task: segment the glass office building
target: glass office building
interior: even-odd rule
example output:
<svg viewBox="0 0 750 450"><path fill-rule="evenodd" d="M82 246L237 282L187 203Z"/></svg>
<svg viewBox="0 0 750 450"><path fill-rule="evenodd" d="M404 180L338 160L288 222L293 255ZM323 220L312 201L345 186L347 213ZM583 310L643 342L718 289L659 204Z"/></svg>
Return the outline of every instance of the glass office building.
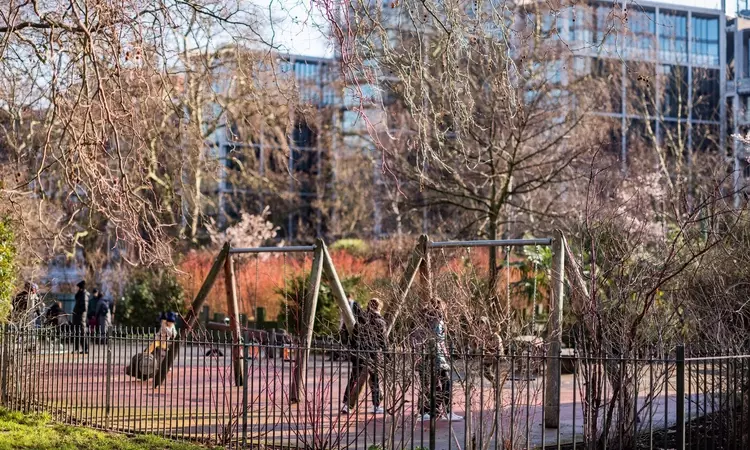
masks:
<svg viewBox="0 0 750 450"><path fill-rule="evenodd" d="M571 48L574 70L567 76L587 76L605 77L611 81L612 92L608 102L602 104L596 114L611 118L611 151L618 152L624 170L637 154L633 151L639 146L658 143L680 153L726 148L727 105L723 98L725 94L727 33L725 15L721 10L649 2L627 3L605 1L584 3L550 12L546 5L534 2L521 6L527 22L542 21L536 29L555 29L555 36Z"/></svg>

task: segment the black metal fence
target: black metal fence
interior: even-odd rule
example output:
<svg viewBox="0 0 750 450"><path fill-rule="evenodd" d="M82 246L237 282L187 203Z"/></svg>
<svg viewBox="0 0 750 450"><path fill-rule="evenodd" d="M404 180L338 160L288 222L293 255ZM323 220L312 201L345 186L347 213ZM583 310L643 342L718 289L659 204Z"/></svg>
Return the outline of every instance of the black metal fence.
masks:
<svg viewBox="0 0 750 450"><path fill-rule="evenodd" d="M292 387L296 359L302 349L292 343L254 342L234 346L229 335L195 333L179 343L176 362L161 384L156 385L165 343L156 341L154 329L112 329L106 336L76 335L63 330L6 330L2 333L0 379L2 401L6 408L25 411L48 411L61 420L92 427L131 433L152 433L175 439L206 441L237 448L374 449L492 449L579 448L584 449L749 448L747 430L750 420L747 413L749 360L746 356L685 358L681 347L671 357L630 359L570 354L561 361L566 373L560 374L561 399L558 405L546 405L546 363L553 355L545 354L544 348L526 347L511 355L451 348L444 362L431 349L393 348L388 352L353 351L322 341L309 350L310 358L298 400ZM234 353L244 357L245 384L235 387L232 359ZM545 428L549 414L559 411L559 427Z"/></svg>

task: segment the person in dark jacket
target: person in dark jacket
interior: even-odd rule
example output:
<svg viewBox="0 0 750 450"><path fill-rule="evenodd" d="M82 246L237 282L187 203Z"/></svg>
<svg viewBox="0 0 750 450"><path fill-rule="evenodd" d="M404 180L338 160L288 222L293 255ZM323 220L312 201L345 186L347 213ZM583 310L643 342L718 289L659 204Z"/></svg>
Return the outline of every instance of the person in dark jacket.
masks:
<svg viewBox="0 0 750 450"><path fill-rule="evenodd" d="M372 412L376 414L383 413L380 395L378 369L382 370L384 357L383 352L387 352L387 325L380 312L383 303L378 299L373 297L368 304L367 310L359 314L352 335L349 340L349 344L353 351L352 358L352 364L349 379L343 397L343 406L340 412L347 414L354 405L350 405L350 396L358 393L365 378L368 374L373 406Z"/></svg>
<svg viewBox="0 0 750 450"><path fill-rule="evenodd" d="M97 329L97 318L96 313L98 300L100 295L100 291L95 288L91 292L89 299L87 309L87 313L86 322L90 334L95 334Z"/></svg>
<svg viewBox="0 0 750 450"><path fill-rule="evenodd" d="M25 328L32 324L37 318L35 313L39 306L39 299L37 294L38 288L35 283L26 282L24 285L24 290L15 296L12 302L11 322L17 326Z"/></svg>
<svg viewBox="0 0 750 450"><path fill-rule="evenodd" d="M95 311L96 321L96 325L98 329L100 344L106 344L106 336L111 318L111 304L109 300L104 297L102 292L100 290L96 297L96 307Z"/></svg>
<svg viewBox="0 0 750 450"><path fill-rule="evenodd" d="M86 289L85 279L77 284L78 290L75 296L75 303L72 318L72 330L74 334L74 338L73 353L78 353L80 348L81 353L88 353L88 342L85 335L86 331L85 322L88 316L88 306L90 299L90 295Z"/></svg>

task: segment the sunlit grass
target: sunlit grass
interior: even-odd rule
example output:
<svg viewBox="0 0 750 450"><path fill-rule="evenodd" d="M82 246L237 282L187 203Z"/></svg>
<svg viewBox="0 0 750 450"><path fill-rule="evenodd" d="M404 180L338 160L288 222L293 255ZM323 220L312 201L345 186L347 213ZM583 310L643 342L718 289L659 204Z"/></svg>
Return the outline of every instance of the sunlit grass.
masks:
<svg viewBox="0 0 750 450"><path fill-rule="evenodd" d="M197 450L206 448L197 445L185 443L178 443L154 436L129 436L102 432L79 427L54 423L49 415L43 414L24 414L0 409L0 450L9 449L64 449L103 450L108 449L131 450Z"/></svg>

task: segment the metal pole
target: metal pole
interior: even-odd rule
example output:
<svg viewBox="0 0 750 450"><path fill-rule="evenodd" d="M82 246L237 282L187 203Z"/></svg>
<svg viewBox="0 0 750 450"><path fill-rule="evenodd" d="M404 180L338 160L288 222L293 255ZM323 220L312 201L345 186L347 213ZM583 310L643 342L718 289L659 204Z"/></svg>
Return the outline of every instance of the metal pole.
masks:
<svg viewBox="0 0 750 450"><path fill-rule="evenodd" d="M685 450L685 366L684 345L677 345L676 370L676 412L677 450Z"/></svg>
<svg viewBox="0 0 750 450"><path fill-rule="evenodd" d="M107 360L106 367L106 377L105 410L105 428L110 430L112 385L112 351L110 339L105 334L106 350L106 356Z"/></svg>
<svg viewBox="0 0 750 450"><path fill-rule="evenodd" d="M305 301L302 328L302 337L304 337L304 346L298 349L296 357L296 364L290 392L290 402L296 403L301 400L303 392L303 385L307 367L308 359L312 343L315 315L320 288L323 264L323 241L317 238L312 268L308 284L307 297Z"/></svg>
<svg viewBox="0 0 750 450"><path fill-rule="evenodd" d="M547 368L545 388L545 428L559 428L560 416L560 362L564 289L564 275L565 259L563 234L560 230L555 230L554 234L553 249L552 286L552 296L550 304L550 318L548 331L548 339L549 351L547 361Z"/></svg>
<svg viewBox="0 0 750 450"><path fill-rule="evenodd" d="M242 413L243 414L242 421L242 448L247 448L248 414L248 383L243 383L242 387L243 389L242 406L243 404ZM248 343L249 339L244 342L243 347L244 368L243 377L246 381L248 377L248 361L250 361Z"/></svg>
<svg viewBox="0 0 750 450"><path fill-rule="evenodd" d="M2 349L2 373L0 376L0 384L2 403L5 407L8 407L9 396L8 391L9 376L8 374L10 362L9 335L9 327L7 324L2 327L3 332Z"/></svg>
<svg viewBox="0 0 750 450"><path fill-rule="evenodd" d="M242 342L241 325L239 319L239 310L233 258L229 254L224 263L225 284L227 299L228 310L233 341L232 345L234 378L236 386L243 386L244 380L243 360L241 352L242 348Z"/></svg>

